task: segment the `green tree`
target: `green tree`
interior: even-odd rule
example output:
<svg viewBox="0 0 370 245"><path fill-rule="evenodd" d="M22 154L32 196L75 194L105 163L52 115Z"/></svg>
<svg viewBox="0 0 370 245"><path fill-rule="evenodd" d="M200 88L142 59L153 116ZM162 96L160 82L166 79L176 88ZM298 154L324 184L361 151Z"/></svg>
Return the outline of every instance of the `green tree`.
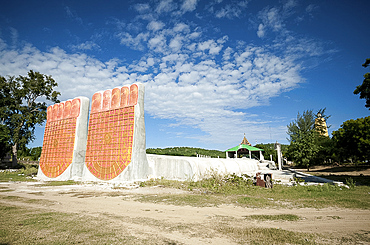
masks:
<svg viewBox="0 0 370 245"><path fill-rule="evenodd" d="M319 155L320 156L324 149L324 142L326 145L328 141L326 137L321 135L322 129L317 127L315 124L316 115L319 112L324 119L326 119L330 117L325 115L325 109L320 109L315 115L315 113L311 110L304 111L302 115L299 112L296 120L287 125L287 133L289 137L290 144L287 149L286 156L291 160L298 166L303 166L309 169L309 165L321 163Z"/></svg>
<svg viewBox="0 0 370 245"><path fill-rule="evenodd" d="M349 160L352 162L370 160L370 115L368 117L345 121L338 130L333 132L333 139L338 156L340 160Z"/></svg>
<svg viewBox="0 0 370 245"><path fill-rule="evenodd" d="M360 94L360 99L366 99L366 102L365 107L369 108L370 111L370 73L366 73L364 76L364 79L362 84L357 86L353 93L356 94ZM370 65L370 58L368 58L362 66L366 68L367 67Z"/></svg>
<svg viewBox="0 0 370 245"><path fill-rule="evenodd" d="M9 139L10 141L9 135L9 131L5 124L4 119L6 117L5 112L3 109L5 107L9 104L9 99L7 96L8 92L9 94L9 89L6 85L6 79L0 76L0 120L1 118L0 125L0 161L10 150Z"/></svg>
<svg viewBox="0 0 370 245"><path fill-rule="evenodd" d="M30 151L31 159L31 160L36 161L40 158L42 150L42 147L33 147L33 149L32 147Z"/></svg>
<svg viewBox="0 0 370 245"><path fill-rule="evenodd" d="M17 152L18 157L26 157L33 161L37 161L41 155L42 147L38 147L28 148L27 146L23 146L18 149L18 154Z"/></svg>
<svg viewBox="0 0 370 245"><path fill-rule="evenodd" d="M7 153L10 152L9 138L9 134L8 129L5 125L1 124L0 125L0 162Z"/></svg>
<svg viewBox="0 0 370 245"><path fill-rule="evenodd" d="M17 165L17 152L19 148L24 146L29 143L34 139L34 132L36 125L41 125L46 119L46 114L47 104L43 101L48 100L56 103L60 102L57 98L61 93L54 91L54 87L57 87L57 84L51 76L47 76L30 70L28 76L8 77L8 79L0 76L0 90L1 101L0 108L1 124L5 126L9 133L9 137L8 141L11 146L12 150L13 167Z"/></svg>

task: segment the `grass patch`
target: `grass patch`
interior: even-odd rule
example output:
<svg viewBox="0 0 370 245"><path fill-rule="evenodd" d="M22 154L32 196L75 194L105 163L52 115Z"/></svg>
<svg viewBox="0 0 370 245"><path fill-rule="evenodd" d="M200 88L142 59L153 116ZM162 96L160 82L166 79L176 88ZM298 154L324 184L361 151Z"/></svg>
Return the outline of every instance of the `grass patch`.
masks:
<svg viewBox="0 0 370 245"><path fill-rule="evenodd" d="M243 244L306 244L317 244L315 241L318 236L314 234L295 232L280 229L272 228L244 228L232 226L221 226L217 227L218 231L223 234L230 237L238 243Z"/></svg>
<svg viewBox="0 0 370 245"><path fill-rule="evenodd" d="M20 202L32 204L50 205L54 203L54 202L48 200L40 199L35 199L27 198L16 196L0 196L0 199L6 200L14 202Z"/></svg>
<svg viewBox="0 0 370 245"><path fill-rule="evenodd" d="M36 176L37 172L37 168L32 167L25 169L21 169L14 171L5 170L0 172L0 182L18 181L27 182L37 181L32 177Z"/></svg>
<svg viewBox="0 0 370 245"><path fill-rule="evenodd" d="M295 186L274 185L274 188L270 189L254 186L250 179L245 176L239 177L232 175L224 176L214 175L206 179L199 181L184 181L184 182L159 179L140 183L141 186L160 186L191 191L189 194L179 195L152 195L139 198L140 201L157 202L167 203L177 205L204 206L216 206L222 204L233 204L248 207L274 207L278 208L283 207L287 208L296 207L325 208L330 207L347 208L370 209L370 186L355 186L349 189L329 184L314 186L299 185Z"/></svg>
<svg viewBox="0 0 370 245"><path fill-rule="evenodd" d="M299 216L291 214L281 214L277 215L253 215L245 216L246 219L250 220L267 221L297 221L301 218Z"/></svg>
<svg viewBox="0 0 370 245"><path fill-rule="evenodd" d="M14 196L10 196L12 195L8 196L0 196L0 199L9 200L14 200L15 201L24 199L22 197Z"/></svg>
<svg viewBox="0 0 370 245"><path fill-rule="evenodd" d="M70 214L58 212L46 212L41 210L28 208L18 207L0 204L0 236L0 244L91 244L170 244L168 239L153 237L149 239L132 235L130 234L129 230L123 227L116 227L107 220L97 217L91 217L86 215Z"/></svg>
<svg viewBox="0 0 370 245"><path fill-rule="evenodd" d="M6 187L2 187L4 188L0 188L0 192L9 192L14 191L14 189L10 189Z"/></svg>
<svg viewBox="0 0 370 245"><path fill-rule="evenodd" d="M72 180L68 180L66 181L46 181L45 183L38 185L39 187L46 186L56 186L73 185L77 185L81 183Z"/></svg>
<svg viewBox="0 0 370 245"><path fill-rule="evenodd" d="M189 194L181 194L175 195L171 194L173 195L144 195L137 198L136 200L141 202L145 202L162 203L175 205L180 206L185 206L202 207L206 207L217 206L228 202L225 197L218 195L211 195Z"/></svg>

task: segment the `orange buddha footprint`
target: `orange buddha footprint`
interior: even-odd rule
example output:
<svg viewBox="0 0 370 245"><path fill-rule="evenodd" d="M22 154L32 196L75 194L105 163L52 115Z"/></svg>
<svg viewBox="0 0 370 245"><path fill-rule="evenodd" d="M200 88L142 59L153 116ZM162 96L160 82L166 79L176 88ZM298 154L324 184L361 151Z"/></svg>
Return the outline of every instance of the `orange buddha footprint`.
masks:
<svg viewBox="0 0 370 245"><path fill-rule="evenodd" d="M134 133L135 109L138 99L138 86L134 84L129 87L116 88L102 92L98 92L93 95L89 122L85 164L89 171L96 177L102 180L109 180L118 176L131 162Z"/></svg>

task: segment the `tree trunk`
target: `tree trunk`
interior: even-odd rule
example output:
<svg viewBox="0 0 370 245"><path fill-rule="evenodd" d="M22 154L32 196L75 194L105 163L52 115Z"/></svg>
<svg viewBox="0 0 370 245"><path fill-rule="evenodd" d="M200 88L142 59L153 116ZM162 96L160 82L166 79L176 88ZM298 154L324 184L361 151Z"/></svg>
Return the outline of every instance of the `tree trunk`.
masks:
<svg viewBox="0 0 370 245"><path fill-rule="evenodd" d="M14 168L18 165L17 162L17 144L15 143L12 147L12 166L10 167Z"/></svg>

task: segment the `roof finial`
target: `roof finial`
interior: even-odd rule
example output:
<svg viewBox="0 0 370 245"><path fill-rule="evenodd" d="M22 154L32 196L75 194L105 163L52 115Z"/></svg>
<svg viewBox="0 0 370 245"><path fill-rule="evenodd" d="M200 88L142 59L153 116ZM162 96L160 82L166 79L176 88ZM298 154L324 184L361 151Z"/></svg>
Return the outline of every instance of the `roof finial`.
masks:
<svg viewBox="0 0 370 245"><path fill-rule="evenodd" d="M246 137L244 132L244 137L242 143L241 141L240 145L247 145L251 146L251 145L246 138Z"/></svg>

